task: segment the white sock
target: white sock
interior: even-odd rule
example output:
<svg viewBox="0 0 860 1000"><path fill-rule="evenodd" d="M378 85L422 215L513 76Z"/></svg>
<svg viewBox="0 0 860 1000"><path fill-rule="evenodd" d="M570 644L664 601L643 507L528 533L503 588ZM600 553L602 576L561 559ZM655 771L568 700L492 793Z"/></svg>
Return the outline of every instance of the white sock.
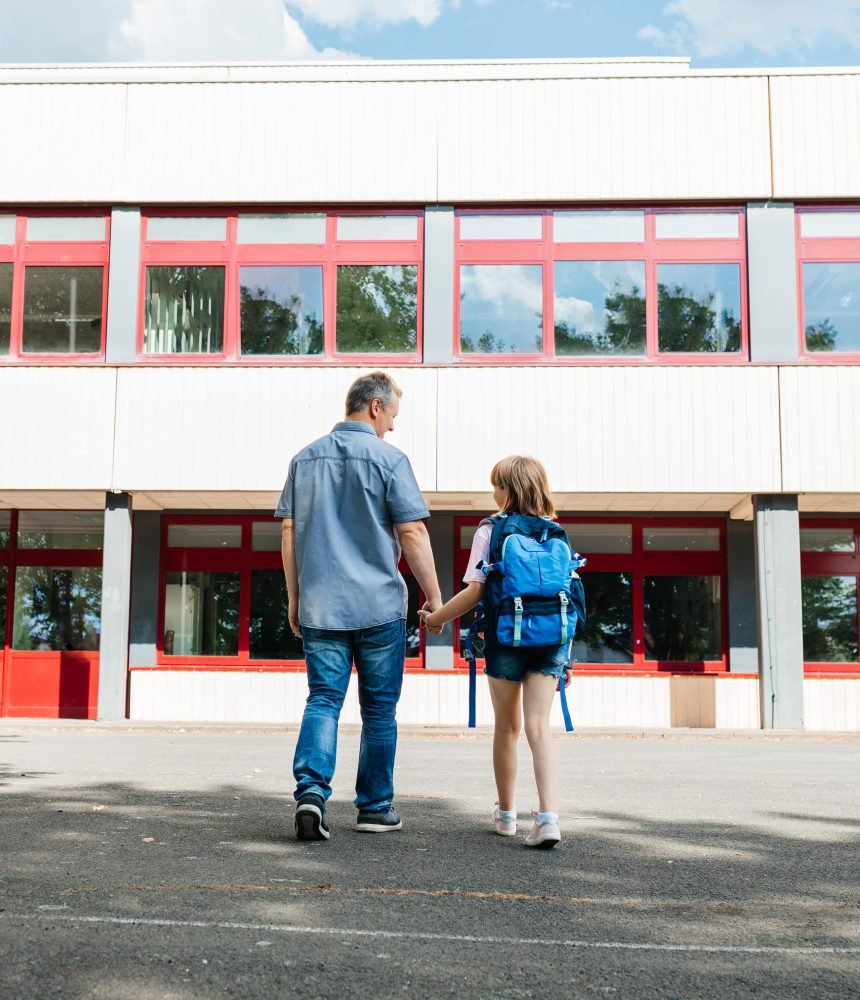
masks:
<svg viewBox="0 0 860 1000"><path fill-rule="evenodd" d="M501 821L510 822L517 820L517 811L515 808L511 810L506 810L498 809L498 816Z"/></svg>
<svg viewBox="0 0 860 1000"><path fill-rule="evenodd" d="M550 812L539 812L536 818L536 822L540 825L548 823L558 824L558 814Z"/></svg>

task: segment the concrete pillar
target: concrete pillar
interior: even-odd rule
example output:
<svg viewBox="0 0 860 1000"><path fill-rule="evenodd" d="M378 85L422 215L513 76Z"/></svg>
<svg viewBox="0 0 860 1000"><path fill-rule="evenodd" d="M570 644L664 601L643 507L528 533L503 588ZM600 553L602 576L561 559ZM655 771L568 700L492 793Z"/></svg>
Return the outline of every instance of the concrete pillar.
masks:
<svg viewBox="0 0 860 1000"><path fill-rule="evenodd" d="M111 215L111 238L108 285L107 327L106 340L106 362L114 364L132 363L136 360L140 289L141 215L139 208L114 208Z"/></svg>
<svg viewBox="0 0 860 1000"><path fill-rule="evenodd" d="M795 220L794 204L767 202L748 204L747 209L748 274L750 342L750 357L753 362L777 362L797 360L799 355Z"/></svg>
<svg viewBox="0 0 860 1000"><path fill-rule="evenodd" d="M449 364L453 362L454 311L454 211L452 207L429 206L425 209L424 228L423 355L425 364Z"/></svg>
<svg viewBox="0 0 860 1000"><path fill-rule="evenodd" d="M450 514L433 514L428 523L428 527L443 601L447 601L453 596L454 548L454 517ZM425 646L425 665L427 669L438 670L449 670L454 668L454 638L453 626L445 626L441 635L436 636L426 631Z"/></svg>
<svg viewBox="0 0 860 1000"><path fill-rule="evenodd" d="M728 616L729 644L729 668L731 673L756 673L758 669L758 638L755 571L756 567L754 526L752 521L728 520L727 527Z"/></svg>
<svg viewBox="0 0 860 1000"><path fill-rule="evenodd" d="M100 654L99 659L98 720L117 720L126 718L126 707L132 542L131 496L126 493L108 493L106 497L104 528Z"/></svg>
<svg viewBox="0 0 860 1000"><path fill-rule="evenodd" d="M762 729L801 729L803 725L803 650L798 499L796 495L763 495L754 497L756 582L759 628L759 663Z"/></svg>
<svg viewBox="0 0 860 1000"><path fill-rule="evenodd" d="M133 667L156 665L156 646L159 592L159 566L161 519L161 512L137 512L134 517L134 536L132 570L129 652L129 664Z"/></svg>

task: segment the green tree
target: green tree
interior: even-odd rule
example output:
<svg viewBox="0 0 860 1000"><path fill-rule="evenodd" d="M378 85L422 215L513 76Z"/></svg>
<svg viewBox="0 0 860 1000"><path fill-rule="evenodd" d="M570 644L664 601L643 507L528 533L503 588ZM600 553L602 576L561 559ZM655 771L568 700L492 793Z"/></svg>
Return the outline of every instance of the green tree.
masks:
<svg viewBox="0 0 860 1000"><path fill-rule="evenodd" d="M323 350L323 327L314 313L301 314L302 296L293 293L285 302L272 297L266 288L241 286L241 349L243 354L280 355L297 355L320 354Z"/></svg>
<svg viewBox="0 0 860 1000"><path fill-rule="evenodd" d="M805 341L807 350L814 351L826 352L835 350L838 332L829 319L825 318L816 324L805 326Z"/></svg>
<svg viewBox="0 0 860 1000"><path fill-rule="evenodd" d="M561 356L598 354L617 355L644 354L645 348L646 313L644 294L635 285L630 292L622 291L620 283L616 282L613 292L607 295L605 301L605 322L603 328L593 333L579 333L576 327L562 322L555 324L555 354Z"/></svg>
<svg viewBox="0 0 860 1000"><path fill-rule="evenodd" d="M858 660L857 591L853 578L848 580L835 576L823 577L804 577L802 581L802 611L804 659L809 662L849 662Z"/></svg>
<svg viewBox="0 0 860 1000"><path fill-rule="evenodd" d="M735 351L740 350L740 324L732 312L725 308L718 314L712 305L716 296L714 292L705 293L701 298L696 298L682 285L667 286L661 283L658 287L658 332L659 350L669 352L688 352L693 353Z"/></svg>
<svg viewBox="0 0 860 1000"><path fill-rule="evenodd" d="M337 307L336 330L337 351L349 353L410 353L417 348L417 267L410 265L382 265L358 266L350 265L337 268Z"/></svg>

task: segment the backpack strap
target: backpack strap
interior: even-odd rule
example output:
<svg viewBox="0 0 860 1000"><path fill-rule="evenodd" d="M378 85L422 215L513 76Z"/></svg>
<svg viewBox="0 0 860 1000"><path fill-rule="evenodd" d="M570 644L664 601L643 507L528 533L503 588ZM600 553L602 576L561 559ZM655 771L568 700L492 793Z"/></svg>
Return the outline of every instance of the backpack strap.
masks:
<svg viewBox="0 0 860 1000"><path fill-rule="evenodd" d="M564 681L564 676L559 680L559 687L561 708L564 721L565 731L569 733L574 731L567 699Z"/></svg>

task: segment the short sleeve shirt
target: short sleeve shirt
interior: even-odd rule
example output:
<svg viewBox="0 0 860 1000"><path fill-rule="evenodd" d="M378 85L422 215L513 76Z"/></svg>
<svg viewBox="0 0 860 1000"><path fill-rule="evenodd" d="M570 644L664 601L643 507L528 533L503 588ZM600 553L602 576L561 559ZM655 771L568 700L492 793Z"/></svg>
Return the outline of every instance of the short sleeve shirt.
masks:
<svg viewBox="0 0 860 1000"><path fill-rule="evenodd" d="M305 447L293 460L274 516L293 520L300 600L299 617L302 625L333 630L362 629L406 617L407 589L398 569L400 547L393 525L430 517L406 454L379 438L369 424L356 420L337 423L331 433Z"/></svg>
<svg viewBox="0 0 860 1000"><path fill-rule="evenodd" d="M487 580L483 571L477 568L482 562L487 562L493 526L489 523L478 527L473 538L467 570L463 577L463 583L478 582L483 583Z"/></svg>

